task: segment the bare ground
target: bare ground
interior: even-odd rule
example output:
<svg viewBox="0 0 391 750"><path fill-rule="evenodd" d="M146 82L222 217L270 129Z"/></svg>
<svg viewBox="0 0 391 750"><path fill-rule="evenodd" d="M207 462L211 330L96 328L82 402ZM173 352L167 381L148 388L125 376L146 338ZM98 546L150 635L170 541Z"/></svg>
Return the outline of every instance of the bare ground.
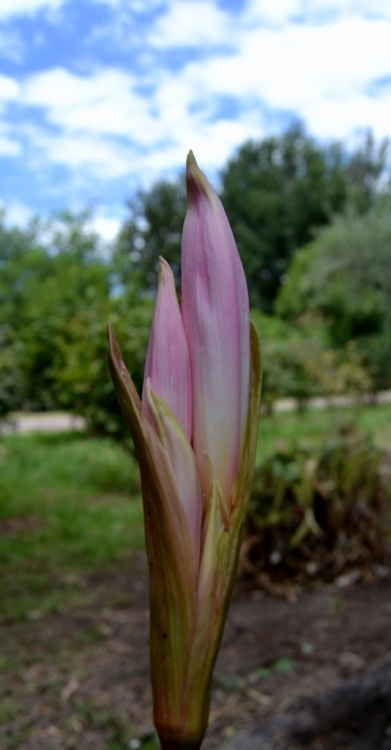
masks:
<svg viewBox="0 0 391 750"><path fill-rule="evenodd" d="M152 731L151 695L148 672L148 585L145 559L141 555L129 562L128 571L114 571L102 578L80 576L77 582L83 595L80 604L55 614L32 611L27 621L1 625L0 634L0 695L0 750L121 750L140 747ZM368 581L350 579L350 585L321 587L298 595L296 603L266 597L260 592L245 592L243 586L236 589L215 674L210 724L203 750L218 750L235 730L261 717L272 716L285 710L300 696L313 695L342 680L365 672L391 659L391 580L385 568L367 574Z"/></svg>

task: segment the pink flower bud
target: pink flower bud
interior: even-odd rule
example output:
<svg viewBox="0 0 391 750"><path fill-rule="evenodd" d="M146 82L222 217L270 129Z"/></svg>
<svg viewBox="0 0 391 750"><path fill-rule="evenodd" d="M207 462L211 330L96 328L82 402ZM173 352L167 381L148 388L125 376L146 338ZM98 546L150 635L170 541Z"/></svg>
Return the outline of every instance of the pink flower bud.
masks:
<svg viewBox="0 0 391 750"><path fill-rule="evenodd" d="M260 406L261 366L259 340L254 327L250 329L248 296L244 273L233 236L221 202L190 152L187 163L188 208L182 237L182 316L177 300L172 272L166 262L160 258L159 284L145 369L142 403L122 360L113 329L109 325L109 360L111 373L125 417L131 431L140 466L144 507L146 544L150 573L150 617L151 675L154 699L154 720L163 750L199 750L208 722L211 680L235 578L245 511L254 467Z"/></svg>
<svg viewBox="0 0 391 750"><path fill-rule="evenodd" d="M158 289L146 361L142 399L143 412L150 421L154 422L146 393L146 383L150 378L152 389L169 407L181 426L189 441L191 440L192 424L192 399L190 365L187 341L185 336L180 309L177 298L172 270L164 259L160 257L159 262L160 267Z"/></svg>
<svg viewBox="0 0 391 750"><path fill-rule="evenodd" d="M244 273L230 225L220 200L190 152L187 162L187 178L188 208L182 236L182 295L183 321L190 353L193 388L193 442L204 492L209 496L211 477L217 480L229 506L232 486L238 467L241 442L248 411L250 359L250 326L248 292Z"/></svg>

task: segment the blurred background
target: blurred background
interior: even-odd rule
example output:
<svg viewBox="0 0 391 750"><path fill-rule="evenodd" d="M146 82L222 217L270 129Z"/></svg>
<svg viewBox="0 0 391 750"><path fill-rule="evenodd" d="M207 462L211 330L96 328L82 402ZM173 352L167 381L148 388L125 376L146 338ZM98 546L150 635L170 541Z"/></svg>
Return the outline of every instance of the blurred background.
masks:
<svg viewBox="0 0 391 750"><path fill-rule="evenodd" d="M157 258L162 254L172 266L180 296L180 242L186 207L184 164L189 148L220 194L234 232L248 282L252 316L261 336L264 364L263 408L256 473L240 567L241 596L276 596L295 602L301 589L318 582L333 587L330 606L338 617L346 606L339 588L388 578L391 420L391 5L384 0L0 0L0 558L3 592L0 604L6 644L3 659L8 695L0 720L6 729L0 748L88 748L88 731L97 750L150 747L150 697L147 677L135 688L132 669L123 676L123 691L133 691L133 714L108 690L106 662L85 693L77 656L85 643L86 671L111 638L116 655L125 652L130 621L101 614L145 607L146 574L137 552L143 548L142 511L137 467L107 370L106 322L113 321L126 363L139 390L141 386L157 280ZM50 666L52 644L62 644L74 611L68 653ZM286 641L273 660L298 679ZM252 652L248 664L258 662L260 679L275 676L274 667ZM30 414L47 415L41 431L21 436L17 426L39 425ZM49 685L47 710L34 714L41 685ZM59 412L73 415L66 432L53 434ZM45 621L51 634L37 650L30 645ZM243 695L243 683L219 682L219 690ZM215 712L223 718L226 694L215 694ZM217 747L228 722L223 719L209 747ZM245 694L258 708L268 703ZM29 697L29 710L22 717L20 707ZM299 660L313 654L299 649ZM382 634L383 652L391 646Z"/></svg>

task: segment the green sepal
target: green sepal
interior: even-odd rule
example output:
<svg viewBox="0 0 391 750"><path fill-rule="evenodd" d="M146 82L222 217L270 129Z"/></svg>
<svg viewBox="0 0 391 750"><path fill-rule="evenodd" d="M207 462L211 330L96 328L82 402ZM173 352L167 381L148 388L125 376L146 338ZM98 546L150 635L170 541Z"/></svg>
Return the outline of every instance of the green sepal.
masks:
<svg viewBox="0 0 391 750"><path fill-rule="evenodd" d="M220 510L219 495L216 485L213 486L204 523L203 555L200 568L197 626L195 630L189 661L184 702L190 715L197 717L200 725L207 727L209 711L211 681L215 662L219 651L236 576L243 531L243 523L254 470L259 423L262 376L260 342L255 326L251 323L250 345L251 353L249 411L242 442L239 465L232 492L230 517L228 527Z"/></svg>
<svg viewBox="0 0 391 750"><path fill-rule="evenodd" d="M139 396L123 361L115 336L113 327L109 324L108 329L110 371L123 413L132 435L140 467L144 512L146 544L150 577L150 634L151 676L154 698L154 721L158 732L168 726L176 730L178 737L189 733L182 707L183 691L196 614L196 591L187 526L166 450L154 429L144 417Z"/></svg>
<svg viewBox="0 0 391 750"><path fill-rule="evenodd" d="M260 408L261 384L261 360L259 339L255 327L251 324L251 360L249 410L241 446L239 465L232 492L228 523L225 508L223 514L217 484L213 484L204 521L204 556L201 560L199 593L191 583L190 553L183 514L166 452L156 433L143 417L140 399L122 360L112 327L109 326L109 360L111 373L124 415L133 437L140 465L145 517L147 551L150 568L151 648L151 673L154 696L154 721L164 750L191 748L195 750L200 747L208 723L211 679L222 636L235 581L242 536L243 522L254 468Z"/></svg>

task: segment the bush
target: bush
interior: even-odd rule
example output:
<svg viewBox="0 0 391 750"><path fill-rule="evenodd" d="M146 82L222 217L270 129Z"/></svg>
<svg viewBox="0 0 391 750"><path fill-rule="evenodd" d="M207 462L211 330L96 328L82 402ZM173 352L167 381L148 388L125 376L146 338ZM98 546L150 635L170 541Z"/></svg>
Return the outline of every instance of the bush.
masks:
<svg viewBox="0 0 391 750"><path fill-rule="evenodd" d="M371 379L375 390L391 387L391 279L390 268L391 246L391 206L389 195L381 201L364 216L349 215L340 218L330 227L319 235L315 241L297 253L288 271L289 281L281 290L276 306L276 313L291 323L297 322L304 313L312 312L322 316L331 347L341 349L351 342L355 343L356 351Z"/></svg>
<svg viewBox="0 0 391 750"><path fill-rule="evenodd" d="M272 318L253 310L252 317L261 338L263 365L263 403L270 407L276 399L286 397L296 398L303 406L310 397L337 395L349 393L356 396L371 389L372 383L369 373L363 368L361 355L356 351L355 342L348 342L346 346L339 349L332 348L328 342L328 336L320 316L313 314L303 315L296 325L291 325L277 318Z"/></svg>
<svg viewBox="0 0 391 750"><path fill-rule="evenodd" d="M317 453L296 445L290 449L282 446L260 466L256 469L247 517L246 540L243 547L242 569L256 578L265 569L277 578L292 577L300 581L309 575L316 575L325 580L332 580L347 569L383 560L386 554L387 513L389 509L386 503L388 489L383 484L380 469L381 454L369 438L350 426L345 426Z"/></svg>
<svg viewBox="0 0 391 750"><path fill-rule="evenodd" d="M44 411L50 409L65 409L84 416L91 432L122 436L127 434L108 369L106 327L109 320L114 323L128 365L137 387L141 389L145 357L152 314L152 301L142 297L136 282L129 278L126 284L120 269L109 258L109 248L103 252L99 238L89 229L88 214L77 216L65 214L43 226L38 221L26 232L7 230L0 221L0 416L12 410Z"/></svg>
<svg viewBox="0 0 391 750"><path fill-rule="evenodd" d="M76 314L59 336L57 343L61 356L61 366L53 370L53 375L61 390L60 403L62 407L86 417L90 432L96 434L107 434L121 438L128 437L128 433L111 379L108 366L106 326L108 322L113 323L125 362L140 393L142 388L144 365L152 316L152 302L129 295L127 299L107 300L98 300L95 305Z"/></svg>

